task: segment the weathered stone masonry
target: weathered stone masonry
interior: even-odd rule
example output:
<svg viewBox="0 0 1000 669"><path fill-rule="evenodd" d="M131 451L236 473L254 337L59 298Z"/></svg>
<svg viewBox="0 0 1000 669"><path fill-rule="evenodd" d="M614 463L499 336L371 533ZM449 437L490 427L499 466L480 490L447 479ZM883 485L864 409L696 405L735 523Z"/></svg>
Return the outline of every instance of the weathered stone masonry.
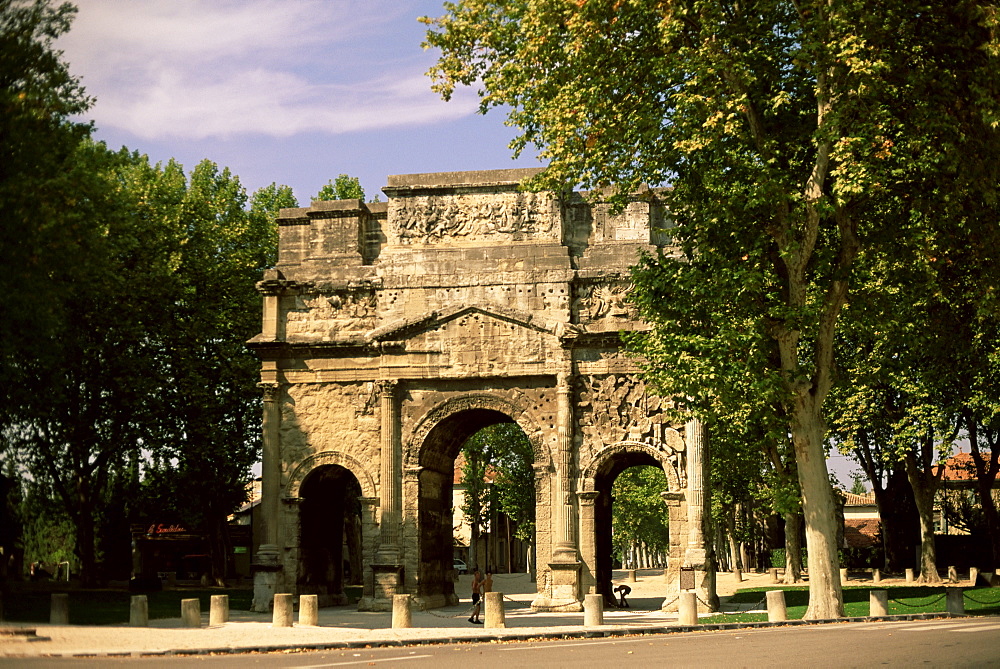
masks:
<svg viewBox="0 0 1000 669"><path fill-rule="evenodd" d="M342 601L341 535L346 494L361 504L360 547L363 557L363 609L386 609L394 593L411 592L422 607L453 604L451 483L455 457L468 436L494 422L516 422L529 438L535 451L538 587L534 608L573 610L588 592L607 592L610 581L610 484L623 469L640 463L663 467L670 485L664 496L672 527L671 578L664 586L665 605L676 597L678 568L692 555L686 529L690 514L686 505L686 427L668 422L660 399L647 394L634 362L622 353L619 332L643 327L625 297L638 252L668 243L666 213L653 191L639 193L620 215L575 194L522 193L517 186L532 170L390 176L386 203L327 202L281 211L279 262L258 285L264 297L263 332L250 342L262 361L261 384L265 397L263 490L266 537L259 556L255 608L266 608L268 591L319 592L329 604ZM311 534L323 531L322 504L330 505L331 541L320 541Z"/></svg>

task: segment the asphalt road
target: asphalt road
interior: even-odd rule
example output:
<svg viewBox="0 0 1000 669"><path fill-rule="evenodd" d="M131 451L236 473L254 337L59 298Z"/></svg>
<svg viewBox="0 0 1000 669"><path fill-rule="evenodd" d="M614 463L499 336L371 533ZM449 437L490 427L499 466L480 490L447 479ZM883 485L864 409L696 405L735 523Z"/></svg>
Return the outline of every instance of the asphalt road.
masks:
<svg viewBox="0 0 1000 669"><path fill-rule="evenodd" d="M534 669L552 667L612 667L616 669L652 667L914 667L1000 667L1000 618L972 618L908 622L828 624L824 625L669 634L664 635L556 641L442 645L362 650L313 651L260 655L183 656L131 658L2 658L0 665L29 668L54 667L110 667L138 665L144 669L208 665L215 669L266 667L294 669L316 669L338 667L392 667L443 669L477 667L530 667Z"/></svg>

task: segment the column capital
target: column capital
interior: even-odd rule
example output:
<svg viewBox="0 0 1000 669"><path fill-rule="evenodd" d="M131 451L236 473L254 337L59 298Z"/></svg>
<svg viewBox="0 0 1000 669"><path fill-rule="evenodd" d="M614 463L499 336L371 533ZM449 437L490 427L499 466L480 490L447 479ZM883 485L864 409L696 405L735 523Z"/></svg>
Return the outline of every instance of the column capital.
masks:
<svg viewBox="0 0 1000 669"><path fill-rule="evenodd" d="M592 506L595 502L600 493L597 491L581 491L576 493L582 505L588 506Z"/></svg>
<svg viewBox="0 0 1000 669"><path fill-rule="evenodd" d="M398 379L383 379L375 382L376 387L381 397L386 398L386 397L391 398L400 383Z"/></svg>
<svg viewBox="0 0 1000 669"><path fill-rule="evenodd" d="M280 386L279 382L259 382L256 387L263 392L263 397L264 401L274 401L277 399Z"/></svg>

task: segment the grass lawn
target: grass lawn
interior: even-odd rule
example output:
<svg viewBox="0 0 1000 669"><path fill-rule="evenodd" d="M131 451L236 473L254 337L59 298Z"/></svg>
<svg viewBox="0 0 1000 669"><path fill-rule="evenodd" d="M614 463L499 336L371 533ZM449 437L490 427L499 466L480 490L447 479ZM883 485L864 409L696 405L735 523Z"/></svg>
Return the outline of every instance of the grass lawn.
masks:
<svg viewBox="0 0 1000 669"><path fill-rule="evenodd" d="M942 613L946 611L945 592L942 586L902 586L881 588L888 591L888 615L899 615L923 613ZM780 589L785 591L788 619L802 619L808 604L808 588L804 586L775 586L741 589L728 601L743 609L766 609L765 592ZM966 613L976 615L1000 615L1000 588L978 587L964 589ZM849 586L844 588L845 616L856 617L869 615L869 591L876 588L869 586ZM755 622L768 620L766 613L733 613L702 618L700 622Z"/></svg>
<svg viewBox="0 0 1000 669"><path fill-rule="evenodd" d="M133 593L121 590L68 590L69 594L69 618L72 625L128 624L130 600ZM249 610L253 594L251 589L206 589L174 590L147 593L150 619L180 617L180 603L182 599L199 598L202 612L208 612L212 595L229 595L230 610ZM5 595L3 603L4 619L13 622L49 622L51 593L61 591L26 590Z"/></svg>

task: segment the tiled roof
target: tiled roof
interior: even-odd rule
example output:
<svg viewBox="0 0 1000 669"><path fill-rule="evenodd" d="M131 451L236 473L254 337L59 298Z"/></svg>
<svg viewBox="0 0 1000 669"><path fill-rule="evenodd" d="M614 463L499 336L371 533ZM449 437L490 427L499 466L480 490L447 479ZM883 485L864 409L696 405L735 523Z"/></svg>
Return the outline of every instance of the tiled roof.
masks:
<svg viewBox="0 0 1000 669"><path fill-rule="evenodd" d="M957 481L975 480L977 478L974 461L972 455L968 453L961 452L950 457L945 463L945 470L942 476L942 480Z"/></svg>
<svg viewBox="0 0 1000 669"><path fill-rule="evenodd" d="M874 492L869 492L863 495L860 495L841 491L840 493L845 499L845 507L868 506L875 505L876 503Z"/></svg>
<svg viewBox="0 0 1000 669"><path fill-rule="evenodd" d="M876 519L846 519L844 526L844 537L848 546L852 548L868 548L877 544L880 531L880 520Z"/></svg>

